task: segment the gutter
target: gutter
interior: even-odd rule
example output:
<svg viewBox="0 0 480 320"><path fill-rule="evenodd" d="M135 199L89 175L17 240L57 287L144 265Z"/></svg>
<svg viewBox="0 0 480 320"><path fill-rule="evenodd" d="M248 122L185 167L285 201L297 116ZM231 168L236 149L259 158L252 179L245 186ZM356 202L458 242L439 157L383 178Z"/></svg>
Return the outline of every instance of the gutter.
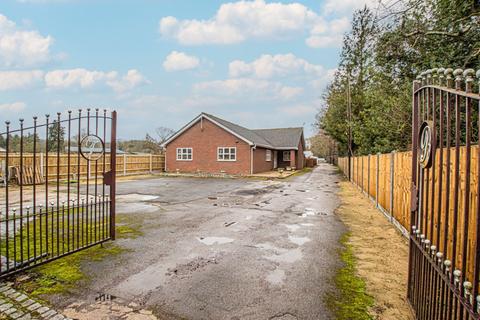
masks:
<svg viewBox="0 0 480 320"><path fill-rule="evenodd" d="M250 174L253 175L254 164L253 159L254 159L253 155L254 151L255 150L257 146L254 143L253 146L252 145L250 150L251 150L250 154L251 152L250 167Z"/></svg>

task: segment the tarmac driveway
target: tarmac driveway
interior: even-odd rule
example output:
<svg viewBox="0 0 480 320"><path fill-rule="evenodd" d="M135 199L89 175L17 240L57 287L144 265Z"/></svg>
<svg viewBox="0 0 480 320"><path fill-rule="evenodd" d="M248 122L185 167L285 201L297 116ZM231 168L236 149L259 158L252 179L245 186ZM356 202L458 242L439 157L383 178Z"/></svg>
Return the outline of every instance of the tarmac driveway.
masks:
<svg viewBox="0 0 480 320"><path fill-rule="evenodd" d="M73 302L94 303L99 293L111 295L126 305L138 305L153 312L161 319L331 319L323 299L328 291L334 290L332 280L338 261L338 240L345 228L334 214L337 203L336 193L338 176L334 167L323 164L310 173L284 181L260 181L241 179L160 178L118 183L118 219L126 224L140 224L143 235L133 239L118 239L117 244L131 250L117 258L85 264L90 279L85 287L78 288L74 296L58 302L65 307Z"/></svg>

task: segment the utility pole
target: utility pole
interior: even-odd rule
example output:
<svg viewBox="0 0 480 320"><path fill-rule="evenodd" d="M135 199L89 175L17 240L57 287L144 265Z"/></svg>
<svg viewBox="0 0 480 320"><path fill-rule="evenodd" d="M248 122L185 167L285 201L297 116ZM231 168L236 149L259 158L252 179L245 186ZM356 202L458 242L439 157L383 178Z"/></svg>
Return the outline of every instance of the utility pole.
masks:
<svg viewBox="0 0 480 320"><path fill-rule="evenodd" d="M347 107L348 129L348 178L351 182L351 159L353 155L352 144L352 119L351 98L350 79L350 75L348 71L347 74Z"/></svg>

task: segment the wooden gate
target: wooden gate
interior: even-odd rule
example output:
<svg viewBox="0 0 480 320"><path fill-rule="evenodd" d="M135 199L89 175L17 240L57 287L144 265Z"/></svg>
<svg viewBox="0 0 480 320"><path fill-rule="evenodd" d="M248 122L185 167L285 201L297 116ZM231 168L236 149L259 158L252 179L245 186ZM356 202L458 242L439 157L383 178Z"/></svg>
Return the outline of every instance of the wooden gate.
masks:
<svg viewBox="0 0 480 320"><path fill-rule="evenodd" d="M439 68L422 73L413 86L412 185L410 245L408 292L408 298L415 312L417 319L478 319L480 303L479 288L480 246L480 199L477 194L480 189L480 148L478 148L479 134L479 105L480 97L478 93L478 80L480 72L475 73L473 69L457 70Z"/></svg>
<svg viewBox="0 0 480 320"><path fill-rule="evenodd" d="M31 267L50 261L106 241L115 238L115 179L116 157L116 112L111 112L88 109L84 111L57 113L56 117L47 116L41 121L35 116L30 126L22 118L14 128L10 122L6 121L6 131L0 134L0 153L4 153L0 174L0 255L0 278ZM67 164L60 163L60 156L67 156Z"/></svg>

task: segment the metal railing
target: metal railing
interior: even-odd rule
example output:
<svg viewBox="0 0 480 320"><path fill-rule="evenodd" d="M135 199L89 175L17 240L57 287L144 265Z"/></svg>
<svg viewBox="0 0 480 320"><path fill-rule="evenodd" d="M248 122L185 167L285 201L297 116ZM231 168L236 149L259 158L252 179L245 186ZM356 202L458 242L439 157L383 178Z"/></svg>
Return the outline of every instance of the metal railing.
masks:
<svg viewBox="0 0 480 320"><path fill-rule="evenodd" d="M480 190L480 148L472 148L479 140L479 110L480 94L472 92L480 80L480 72L476 72L477 82L476 84L474 69L456 70L439 68L423 72L413 84L412 157L412 180L410 230L410 244L408 290L408 298L418 319L478 319L480 308L479 282L480 262L480 198L478 194Z"/></svg>
<svg viewBox="0 0 480 320"><path fill-rule="evenodd" d="M53 122L48 114L44 122L39 124L38 117L33 117L33 125L26 127L23 119L19 119L19 127L12 130L11 122L6 122L6 131L0 134L5 145L4 160L6 169L4 173L6 181L10 180L11 155L14 150L18 155L18 162L12 166L18 182L17 187L6 183L4 188L0 188L0 278L11 274L64 256L115 238L115 197L116 139L116 112L111 112L87 109L83 114L81 109L75 116L69 111L64 119L59 112ZM65 177L61 175L60 155L65 146L67 163ZM38 153L43 150L45 164L40 175ZM92 172L81 171L82 161L95 168ZM26 148L31 155L30 161L26 161L25 154ZM72 153L74 143L82 152ZM52 165L55 170L53 175L48 175ZM99 148L102 152L93 154L92 150ZM73 172L77 172L77 178L73 179ZM106 145L110 146L111 151L107 152ZM107 157L110 170L107 172Z"/></svg>

